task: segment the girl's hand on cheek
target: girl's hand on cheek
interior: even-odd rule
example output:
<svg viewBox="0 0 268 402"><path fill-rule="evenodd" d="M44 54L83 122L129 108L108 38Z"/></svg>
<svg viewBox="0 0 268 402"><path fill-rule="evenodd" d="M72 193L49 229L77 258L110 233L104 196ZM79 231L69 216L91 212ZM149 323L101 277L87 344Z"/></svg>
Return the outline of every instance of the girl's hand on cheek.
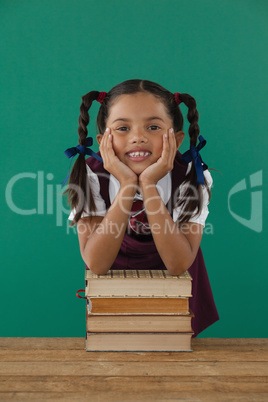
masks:
<svg viewBox="0 0 268 402"><path fill-rule="evenodd" d="M121 185L130 184L137 184L138 179L136 174L117 157L113 148L113 144L112 143L113 137L111 133L111 129L107 128L104 134L99 147L100 151L103 161L103 165L105 169L115 177L119 181Z"/></svg>
<svg viewBox="0 0 268 402"><path fill-rule="evenodd" d="M174 129L169 129L165 135L164 133L163 140L163 148L161 157L154 163L148 167L140 174L139 179L139 183L142 187L142 185L146 185L155 184L169 172L173 169L175 154L176 156L177 147L174 133Z"/></svg>

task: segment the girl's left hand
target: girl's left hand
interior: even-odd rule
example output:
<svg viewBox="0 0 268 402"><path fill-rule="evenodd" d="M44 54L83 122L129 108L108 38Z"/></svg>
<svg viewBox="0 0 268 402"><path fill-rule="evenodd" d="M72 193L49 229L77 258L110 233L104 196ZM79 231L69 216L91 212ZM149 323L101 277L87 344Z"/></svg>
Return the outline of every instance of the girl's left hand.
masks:
<svg viewBox="0 0 268 402"><path fill-rule="evenodd" d="M139 176L139 183L141 186L145 184L155 184L163 177L169 172L173 169L174 161L177 149L177 145L176 143L174 131L173 129L169 129L165 135L164 133L163 140L163 148L161 157L154 163L146 168Z"/></svg>

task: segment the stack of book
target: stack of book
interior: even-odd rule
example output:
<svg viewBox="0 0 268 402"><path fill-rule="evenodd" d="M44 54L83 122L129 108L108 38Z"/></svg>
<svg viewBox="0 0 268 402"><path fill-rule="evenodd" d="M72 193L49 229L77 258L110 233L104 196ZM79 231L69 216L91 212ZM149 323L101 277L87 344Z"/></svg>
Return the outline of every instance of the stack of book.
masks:
<svg viewBox="0 0 268 402"><path fill-rule="evenodd" d="M109 270L106 275L98 275L86 269L85 283L86 313L86 351L192 351L191 340L193 333L191 320L194 315L189 306L189 299L192 295L192 279L188 271L179 276L171 276L167 270Z"/></svg>

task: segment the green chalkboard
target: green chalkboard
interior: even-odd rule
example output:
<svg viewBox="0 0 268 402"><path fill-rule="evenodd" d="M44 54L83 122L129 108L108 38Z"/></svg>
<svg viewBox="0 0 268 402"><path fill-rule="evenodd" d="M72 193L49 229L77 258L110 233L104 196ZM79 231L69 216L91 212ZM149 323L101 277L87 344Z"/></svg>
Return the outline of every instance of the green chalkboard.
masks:
<svg viewBox="0 0 268 402"><path fill-rule="evenodd" d="M157 82L173 92L187 92L196 98L201 132L208 142L202 153L203 159L210 167L219 170L211 172L214 180L206 230L201 244L220 320L202 333L200 337L267 337L266 304L267 274L267 199L267 171L266 152L268 143L267 128L267 44L268 2L259 0L168 0L127 2L122 0L30 1L2 1L0 5L1 127L1 192L2 196L1 239L1 336L81 337L85 335L85 303L76 297L76 291L84 286L84 264L80 255L76 229L69 227L67 199L61 195L65 188L60 184L66 176L69 168L69 160L62 154L65 149L78 143L77 129L81 96L91 90L108 91L116 84L128 79L141 78ZM92 136L96 135L95 118L100 104L94 103L89 131ZM185 121L184 130L187 134L186 106L181 106ZM181 151L187 150L189 145L187 136ZM93 149L97 152L97 141Z"/></svg>

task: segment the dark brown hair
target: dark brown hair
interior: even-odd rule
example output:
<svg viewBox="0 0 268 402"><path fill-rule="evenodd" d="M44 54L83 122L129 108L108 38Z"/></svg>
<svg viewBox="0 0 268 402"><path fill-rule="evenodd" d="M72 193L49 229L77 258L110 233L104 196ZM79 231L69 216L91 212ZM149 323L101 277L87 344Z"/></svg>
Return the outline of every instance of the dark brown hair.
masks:
<svg viewBox="0 0 268 402"><path fill-rule="evenodd" d="M135 94L140 92L144 92L152 94L161 100L165 106L167 112L173 123L173 128L175 132L183 130L183 117L179 106L176 102L173 93L156 83L148 80L133 79L122 82L111 89L107 94L99 109L96 122L98 132L104 134L109 113L111 107L118 96L126 94ZM96 211L96 207L94 201L90 188L88 179L85 159L85 155L79 154L70 174L69 187L63 194L68 193L68 201L71 205L71 209L79 207L70 226L72 226L76 224L85 210L85 206L89 204L91 211ZM177 221L179 225L186 222L192 217L201 213L203 201L203 193L201 184L197 185L197 176L193 162L191 168L184 180L188 185L183 197L178 197L177 202L177 206L182 206L182 212ZM198 123L199 115L196 106L196 101L191 95L184 93L180 93L179 98L188 108L187 118L190 124L189 129L190 145L196 146L200 130ZM79 139L79 145L86 145L87 134L88 134L87 126L90 120L88 111L92 104L92 102L98 98L99 91L91 91L82 97L82 102L80 108L79 125L78 129ZM210 201L211 193L204 176L205 187L208 191ZM82 205L79 196L80 190L84 195ZM80 188L79 192L75 189ZM195 196L198 191L198 197Z"/></svg>

